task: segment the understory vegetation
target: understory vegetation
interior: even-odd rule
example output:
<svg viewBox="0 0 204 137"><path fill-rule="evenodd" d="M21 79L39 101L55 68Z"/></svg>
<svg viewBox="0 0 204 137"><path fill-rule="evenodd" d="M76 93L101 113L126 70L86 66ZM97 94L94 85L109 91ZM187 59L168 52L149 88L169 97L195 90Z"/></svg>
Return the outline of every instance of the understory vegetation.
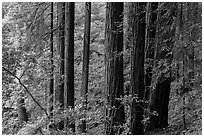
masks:
<svg viewBox="0 0 204 137"><path fill-rule="evenodd" d="M202 3L194 2L106 2L2 2L2 135L9 135L124 135L202 135L202 130L202 15Z"/></svg>

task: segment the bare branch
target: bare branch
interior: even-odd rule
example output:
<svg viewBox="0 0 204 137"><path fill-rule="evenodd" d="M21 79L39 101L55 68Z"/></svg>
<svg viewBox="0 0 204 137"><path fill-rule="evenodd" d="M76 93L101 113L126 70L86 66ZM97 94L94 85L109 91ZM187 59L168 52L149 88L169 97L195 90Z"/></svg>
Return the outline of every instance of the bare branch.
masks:
<svg viewBox="0 0 204 137"><path fill-rule="evenodd" d="M30 96L35 103L39 106L42 111L44 111L47 117L49 116L45 109L38 103L40 102L37 102L35 98L33 96L29 91L27 87L22 83L20 78L19 78L14 74L6 68L4 67L2 67L5 71L14 77L18 80L21 86L23 86L23 87Z"/></svg>

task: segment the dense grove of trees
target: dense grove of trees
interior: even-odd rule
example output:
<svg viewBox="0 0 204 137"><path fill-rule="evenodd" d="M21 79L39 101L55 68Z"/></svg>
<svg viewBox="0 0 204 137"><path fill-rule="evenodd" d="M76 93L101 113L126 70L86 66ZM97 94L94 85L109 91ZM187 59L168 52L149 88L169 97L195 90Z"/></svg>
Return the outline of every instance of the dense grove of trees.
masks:
<svg viewBox="0 0 204 137"><path fill-rule="evenodd" d="M75 2L28 2L24 3L18 2L3 2L2 7L2 134L40 134L59 135L94 134L121 135L168 134L201 134L202 110L201 102L202 72L202 58L201 54L202 44L202 25L201 20L202 4L197 2L171 2L109 2L105 3L93 2L87 2L83 3Z"/></svg>

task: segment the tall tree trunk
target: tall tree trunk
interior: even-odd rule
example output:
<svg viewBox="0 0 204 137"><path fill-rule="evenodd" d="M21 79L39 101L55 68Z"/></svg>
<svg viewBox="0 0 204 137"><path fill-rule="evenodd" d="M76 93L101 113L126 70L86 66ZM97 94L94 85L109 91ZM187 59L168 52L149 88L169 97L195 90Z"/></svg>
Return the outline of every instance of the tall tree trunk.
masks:
<svg viewBox="0 0 204 137"><path fill-rule="evenodd" d="M45 32L45 21L44 16L45 12L44 14L45 10L44 6L45 8L45 3L41 3L39 6L40 10L42 11L40 17L38 18L40 18L38 26L39 32L38 33L40 44L41 46L43 43L42 37L43 39Z"/></svg>
<svg viewBox="0 0 204 137"><path fill-rule="evenodd" d="M65 62L64 64L65 52L64 53L65 49L65 3L63 2L59 2L58 4L57 2L58 18L58 28L59 32L58 37L58 41L60 52L60 65L59 72L60 76L59 93L59 101L61 110L65 109L64 108L64 73L65 75L64 71L65 65L64 66ZM64 125L63 122L64 124L63 120L62 123L61 121L58 128L60 129L63 129Z"/></svg>
<svg viewBox="0 0 204 137"><path fill-rule="evenodd" d="M82 80L81 95L83 99L83 108L84 112L82 113L86 113L84 115L84 119L86 119L87 102L88 86L88 82L89 66L89 57L90 41L90 33L91 17L91 2L86 2L85 5L85 19L84 36L84 41L83 58L83 65ZM84 133L86 132L86 121L84 120L82 120L82 126L81 130L83 134Z"/></svg>
<svg viewBox="0 0 204 137"><path fill-rule="evenodd" d="M188 40L188 29L189 29L191 25L190 26L190 21L188 20L188 16L190 16L188 12L188 3L184 3L182 2L178 4L178 19L179 35L179 39L178 39L181 44L182 42L182 46L181 47L183 51L182 58L182 65L181 63L182 69L182 90L180 95L181 95L183 105L182 108L182 112L183 128L185 131L186 127L186 119L185 104L185 89L189 88L188 87L188 77L187 79L188 67L189 67L187 61L187 51L188 46L189 46L187 42Z"/></svg>
<svg viewBox="0 0 204 137"><path fill-rule="evenodd" d="M186 3L184 3L180 2L178 7L180 14L180 20L181 18L179 26L180 33L180 37L179 37L181 41L180 41L182 44L183 51L184 51L182 55L182 87L183 85L182 92L182 102L183 104L182 109L182 113L183 127L184 131L186 128L186 122L185 105L185 97L184 93L185 95L184 89L185 89L187 85L186 80L187 65L186 56L186 52L187 48L186 50L187 45L186 40L187 37L186 30L187 32L186 25L187 27L186 22Z"/></svg>
<svg viewBox="0 0 204 137"><path fill-rule="evenodd" d="M74 13L75 8L75 4L74 2L70 2L65 4L65 36L66 34L65 41L65 46L66 44L65 51L65 88L64 86L65 91L64 95L65 99L65 110L74 109L74 17L75 11ZM73 133L75 130L75 126L74 122L71 122L69 125L69 121L67 118L65 121L65 128L67 129L68 127L72 129Z"/></svg>
<svg viewBox="0 0 204 137"><path fill-rule="evenodd" d="M171 66L170 66L172 59L172 55L171 53L173 45L173 41L172 36L173 38L175 33L173 28L172 30L171 27L166 27L169 29L163 30L161 29L163 25L168 26L172 26L174 13L175 12L174 3L166 3L169 7L170 13L168 18L162 18L162 15L166 13L165 11L158 11L157 20L156 44L154 56L154 74L158 74L166 68L166 72L162 74L157 76L155 75L154 79L152 79L152 86L155 85L155 88L154 88L152 93L150 93L154 96L153 100L150 100L150 110L152 111L156 111L158 114L158 116L152 116L150 120L151 128L151 129L158 128L164 128L168 126L168 108L170 91L171 79ZM164 67L158 66L159 62L164 64L161 66L166 66ZM164 50L160 50L158 49L163 49ZM161 42L165 41L165 43Z"/></svg>
<svg viewBox="0 0 204 137"><path fill-rule="evenodd" d="M50 12L51 18L50 34L50 52L51 56L50 54L51 68L50 77L49 90L48 105L48 113L51 119L51 124L53 121L53 106L54 100L53 102L54 88L54 58L53 54L54 56L53 40L53 21L54 9L53 2L51 2L51 14Z"/></svg>
<svg viewBox="0 0 204 137"><path fill-rule="evenodd" d="M123 12L124 4L121 2L108 2L106 6L106 20L105 31L105 35L106 43L105 41L106 53L106 85L107 103L108 107L106 110L106 117L108 118L105 125L105 133L108 134L120 134L122 131L120 127L125 121L124 105L118 100L116 99L124 96L123 85L123 56L121 52L123 51Z"/></svg>
<svg viewBox="0 0 204 137"><path fill-rule="evenodd" d="M187 34L190 34L190 39L189 43L191 44L188 45L190 49L189 53L190 51L189 59L190 63L189 65L190 71L188 72L189 84L192 88L194 86L195 72L195 49L194 45L195 39L197 34L195 33L198 26L200 16L199 18L199 11L198 2L190 2L189 4L188 2L188 6L187 13L188 11L187 19L189 23L189 26L186 28L192 28L189 31L191 32Z"/></svg>
<svg viewBox="0 0 204 137"><path fill-rule="evenodd" d="M125 8L126 6L125 12L127 13L123 16L127 16L123 18L125 19L126 17L126 24L124 24L125 26L125 34L124 39L125 37L124 41L125 39L124 46L124 50L127 50L131 48L131 38L132 24L132 17L131 19L132 11L133 11L131 7L131 3L130 2L126 2Z"/></svg>
<svg viewBox="0 0 204 137"><path fill-rule="evenodd" d="M135 98L135 97L138 99L133 100L131 108L131 131L132 135L140 135L144 134L144 130L142 121L143 119L143 115L144 109L142 101L143 100L144 90L144 58L145 38L145 14L144 10L146 5L146 3L140 3L132 3L133 9L133 14L132 18L133 22L132 38L133 38L132 42L133 42L132 62L132 70L131 81L132 89L131 87L132 97Z"/></svg>
<svg viewBox="0 0 204 137"><path fill-rule="evenodd" d="M145 44L145 61L146 67L145 72L145 89L144 100L147 101L149 100L150 93L150 89L152 78L153 61L154 59L154 47L155 43L156 29L156 23L157 15L156 11L158 4L159 3L150 2L148 3L147 4L146 21L146 34L145 39L146 37Z"/></svg>
<svg viewBox="0 0 204 137"><path fill-rule="evenodd" d="M153 71L154 61L154 51L155 45L156 29L156 25L157 15L156 10L158 6L158 3L154 3L150 2L151 3L147 3L146 21L146 31L145 38L146 36L145 45L145 62L146 66L145 75L145 91L144 96L145 106L143 106L147 109L149 109L149 105L151 103L155 103L150 101L154 101L153 98L156 95L151 94L151 84ZM148 123L146 128L145 126L145 130L147 131L151 130L151 126L150 128ZM150 116L148 111L146 114L145 112L145 116L148 117ZM145 102L150 102L150 103L148 105L148 103Z"/></svg>

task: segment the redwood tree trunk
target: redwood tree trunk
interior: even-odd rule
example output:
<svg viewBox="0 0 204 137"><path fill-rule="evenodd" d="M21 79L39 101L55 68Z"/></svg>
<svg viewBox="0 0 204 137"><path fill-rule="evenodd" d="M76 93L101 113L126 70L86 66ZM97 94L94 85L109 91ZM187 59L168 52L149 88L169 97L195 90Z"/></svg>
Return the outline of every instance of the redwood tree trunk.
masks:
<svg viewBox="0 0 204 137"><path fill-rule="evenodd" d="M66 34L65 41L65 46L66 44L65 51L65 74L66 72L65 81L65 95L64 93L65 101L65 110L72 109L74 109L74 17L75 11L74 13L75 8L75 4L74 2L70 2L65 4L65 36ZM71 124L67 118L65 121L65 126L66 128L70 127L74 133L75 130L75 126L73 121Z"/></svg>
<svg viewBox="0 0 204 137"><path fill-rule="evenodd" d="M65 57L65 51L64 53L65 49L65 3L63 2L59 2L58 4L57 2L58 18L58 41L60 52L60 67L59 69L60 73L59 71L60 76L59 93L59 101L61 110L65 109L64 108L64 78L65 70L64 72L65 65L64 61ZM64 127L64 121L62 121L57 125L59 125L58 129L63 129Z"/></svg>
<svg viewBox="0 0 204 137"><path fill-rule="evenodd" d="M153 72L154 60L154 53L155 47L156 41L155 43L156 31L156 25L157 15L156 11L158 4L159 3L154 3L150 2L148 3L147 4L146 21L146 29L145 52L145 62L146 66L145 75L145 91L144 96L145 106L143 106L147 109L149 109L150 105L149 105L151 103L151 106L153 102L151 102L152 100L154 101L153 98L155 98L156 95L153 93L151 93L151 84ZM145 127L146 132L147 131L151 130L150 124L147 124L147 127ZM149 112L147 112L146 114L145 112L145 117L150 117ZM147 100L149 103L148 105Z"/></svg>
<svg viewBox="0 0 204 137"><path fill-rule="evenodd" d="M49 90L49 94L48 101L49 105L47 106L49 106L48 111L48 115L49 113L51 120L51 124L53 121L53 106L54 100L53 102L54 98L53 96L54 94L54 61L53 56L54 58L53 54L54 56L53 52L54 54L53 43L53 16L54 12L53 14L54 9L53 6L53 2L51 2L51 14L50 12L51 17L51 21L50 32L51 30L50 37L50 50L51 56L50 54L51 68L50 81Z"/></svg>
<svg viewBox="0 0 204 137"><path fill-rule="evenodd" d="M145 12L141 12L145 9L146 3L140 3L132 3L133 9L133 17L132 15L133 25L132 35L133 41L132 39L133 44L132 63L132 75L131 75L132 97L137 97L137 99L133 100L131 108L131 131L132 135L140 135L144 134L144 130L142 121L143 119L143 114L144 110L143 103L139 101L141 101L143 100L144 90L144 58L145 38ZM135 101L138 100L139 102Z"/></svg>
<svg viewBox="0 0 204 137"><path fill-rule="evenodd" d="M132 19L131 15L132 17L132 12L133 10L130 2L127 2L125 6L127 8L125 9L126 15L125 13L126 17L123 17L128 19L126 21L127 23L123 25L126 25L125 30L125 34L124 38L125 36L124 42L125 40L124 45L124 50L127 50L131 48L131 43L132 45L131 41L132 41L131 35L132 36L131 34L132 30Z"/></svg>
<svg viewBox="0 0 204 137"><path fill-rule="evenodd" d="M105 44L106 50L106 79L107 85L106 89L107 99L108 108L106 110L106 117L108 117L107 122L106 120L105 130L106 134L120 134L122 130L121 129L120 127L125 121L124 105L121 104L121 101L117 100L117 98L123 97L124 93L123 88L123 56L121 53L123 50L123 9L124 4L119 2L108 2L106 8L106 21L105 36L106 40ZM116 128L112 127L116 126Z"/></svg>
<svg viewBox="0 0 204 137"><path fill-rule="evenodd" d="M145 75L145 89L144 100L147 101L149 100L150 89L152 78L153 61L154 57L154 48L156 32L156 28L155 25L157 17L156 11L158 4L159 3L150 2L148 3L147 4L146 21L146 34L145 39L146 37L145 44L145 61L147 68L146 66Z"/></svg>
<svg viewBox="0 0 204 137"><path fill-rule="evenodd" d="M85 19L84 36L84 41L83 58L83 65L82 80L81 95L83 99L83 108L85 115L84 113L84 118L86 118L87 102L88 85L88 81L89 67L89 57L90 41L90 33L91 17L91 2L86 2L85 5ZM82 120L82 126L81 130L83 134L84 133L86 132L86 121L84 120Z"/></svg>

